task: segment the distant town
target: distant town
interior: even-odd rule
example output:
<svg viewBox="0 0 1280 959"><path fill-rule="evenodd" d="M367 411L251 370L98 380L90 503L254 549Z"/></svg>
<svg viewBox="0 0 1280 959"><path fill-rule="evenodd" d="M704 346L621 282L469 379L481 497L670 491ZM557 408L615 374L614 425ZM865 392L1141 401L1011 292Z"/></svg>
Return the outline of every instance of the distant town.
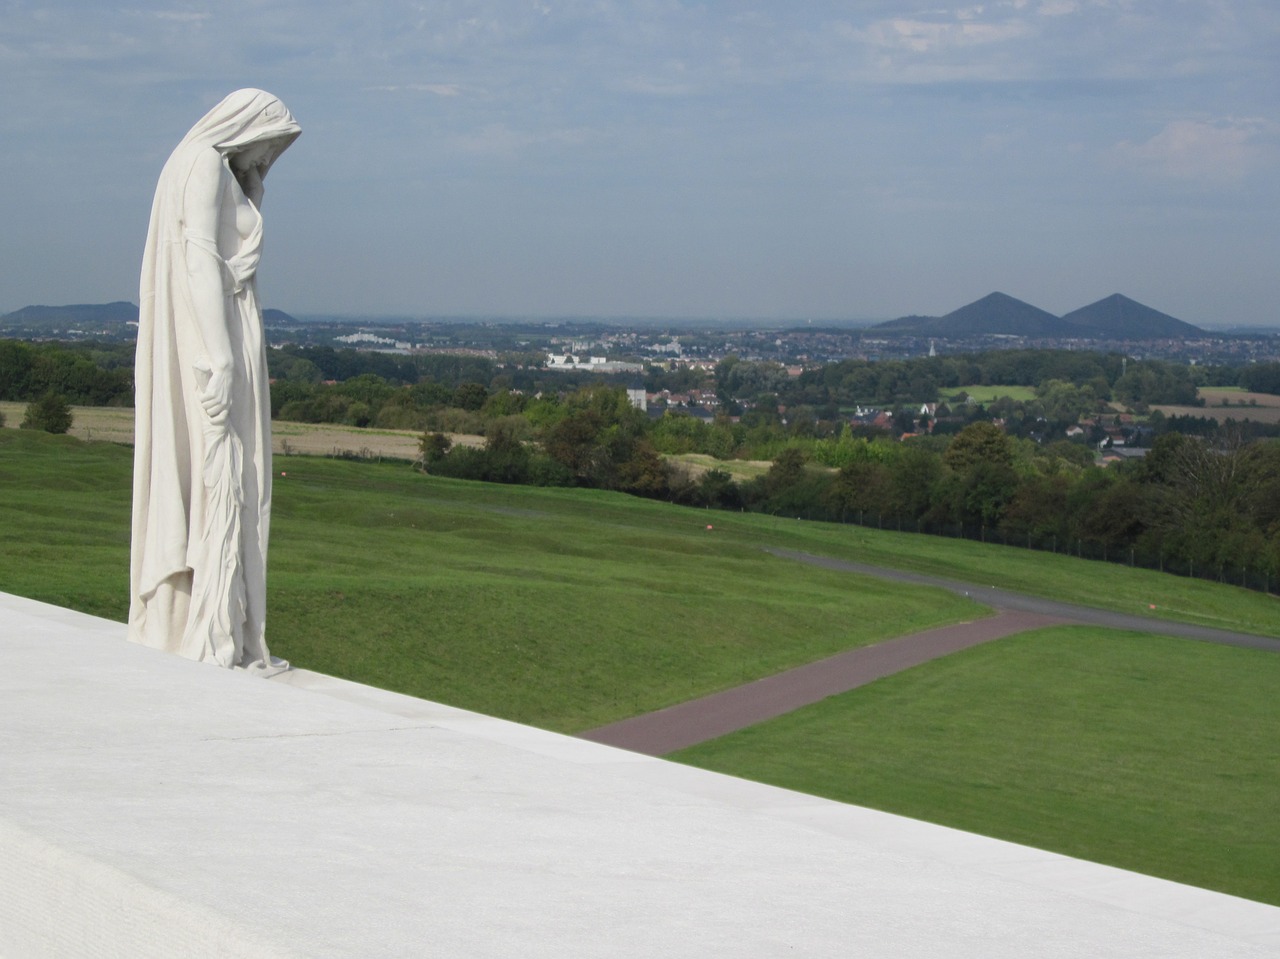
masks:
<svg viewBox="0 0 1280 959"><path fill-rule="evenodd" d="M1136 360L1156 359L1193 365L1234 366L1280 360L1280 330L1209 331L1189 325L1117 295L1059 318L1000 293L994 293L942 317L907 317L879 324L783 322L772 325L706 320L631 319L294 316L271 308L264 315L269 341L273 347L314 346L408 355L437 353L476 356L526 366L608 373L640 372L649 367L709 369L727 356L782 364L794 373L841 360L898 360L1009 349L1053 349L1120 353ZM26 307L0 317L0 336L36 340L132 340L136 334L137 305L122 302L107 304ZM1074 315L1088 322L1071 324Z"/></svg>

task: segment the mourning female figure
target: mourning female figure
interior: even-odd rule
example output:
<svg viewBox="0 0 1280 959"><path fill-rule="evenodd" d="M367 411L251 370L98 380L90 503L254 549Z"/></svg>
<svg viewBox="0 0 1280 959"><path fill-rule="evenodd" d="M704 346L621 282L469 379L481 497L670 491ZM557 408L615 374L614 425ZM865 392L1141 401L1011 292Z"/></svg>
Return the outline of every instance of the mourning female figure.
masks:
<svg viewBox="0 0 1280 959"><path fill-rule="evenodd" d="M174 150L162 170L154 198L142 268L135 382L136 427L129 639L220 666L275 671L284 665L270 657L265 640L266 559L271 495L270 398L261 310L256 294L256 273L261 251L263 178L301 130L280 100L258 89L233 92L200 120Z"/></svg>

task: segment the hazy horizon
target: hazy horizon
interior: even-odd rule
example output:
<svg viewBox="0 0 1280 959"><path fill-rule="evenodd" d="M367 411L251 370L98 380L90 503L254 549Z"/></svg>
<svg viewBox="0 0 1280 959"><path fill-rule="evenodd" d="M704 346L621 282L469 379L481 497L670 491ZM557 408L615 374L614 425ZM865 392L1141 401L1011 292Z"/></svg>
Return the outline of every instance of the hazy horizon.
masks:
<svg viewBox="0 0 1280 959"><path fill-rule="evenodd" d="M328 310L316 311L298 311L272 304L265 307L267 312L278 311L305 323L338 323L394 326L399 324L432 323L471 325L511 325L530 324L548 326L563 324L592 324L616 327L677 327L685 329L704 327L731 329L790 329L807 326L823 328L868 329L883 323L912 316L927 317L923 314L905 314L894 317L829 317L819 318L794 315L762 316L714 316L672 315L479 313L465 314L340 312ZM1226 322L1205 324L1202 328L1207 332L1257 331L1280 336L1280 327ZM10 311L0 311L0 317L31 307L65 309L83 306L103 306L107 303L65 303L27 304ZM112 302L127 302L136 308L136 299ZM1089 306L1109 296L1080 307ZM953 308L961 309L972 303Z"/></svg>

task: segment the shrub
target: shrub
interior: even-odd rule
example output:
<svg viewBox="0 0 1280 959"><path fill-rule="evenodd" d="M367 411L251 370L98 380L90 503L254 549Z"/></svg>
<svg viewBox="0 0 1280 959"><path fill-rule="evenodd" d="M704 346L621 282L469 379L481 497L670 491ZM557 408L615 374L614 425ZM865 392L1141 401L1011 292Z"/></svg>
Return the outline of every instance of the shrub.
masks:
<svg viewBox="0 0 1280 959"><path fill-rule="evenodd" d="M64 396L54 392L47 392L39 399L28 404L20 428L41 430L56 434L66 434L72 425L72 414L71 409Z"/></svg>

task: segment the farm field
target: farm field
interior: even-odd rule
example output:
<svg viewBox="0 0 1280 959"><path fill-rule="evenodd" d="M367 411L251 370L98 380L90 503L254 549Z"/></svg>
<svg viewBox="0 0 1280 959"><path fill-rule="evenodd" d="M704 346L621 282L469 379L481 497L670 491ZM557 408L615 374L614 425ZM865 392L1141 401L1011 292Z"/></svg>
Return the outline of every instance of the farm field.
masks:
<svg viewBox="0 0 1280 959"><path fill-rule="evenodd" d="M337 424L314 424L272 420L273 452L278 455L294 454L398 459L413 461L419 454L420 431L367 429ZM73 426L68 434L80 439L132 444L134 435L133 408L73 406ZM4 415L6 427L17 428L23 419L26 403L0 402L0 413ZM460 434L449 434L455 444L482 446L484 437Z"/></svg>
<svg viewBox="0 0 1280 959"><path fill-rule="evenodd" d="M1205 407L1159 405L1151 408L1160 410L1167 416L1175 415L1205 417L1221 422L1231 419L1238 421L1246 419L1262 423L1280 423L1280 396L1264 393L1248 392L1238 388L1205 388L1198 390L1199 397L1205 400Z"/></svg>
<svg viewBox="0 0 1280 959"><path fill-rule="evenodd" d="M688 453L665 455L664 459L687 469L691 476L696 477L711 470L719 470L729 473L737 483L765 475L773 464L766 460L719 460L707 454Z"/></svg>
<svg viewBox="0 0 1280 959"><path fill-rule="evenodd" d="M134 412L132 408L120 407L92 407L72 406L73 422L69 434L79 439L132 444L134 436ZM17 429L23 419L27 404L22 402L0 401L0 411L5 421L5 428Z"/></svg>
<svg viewBox="0 0 1280 959"><path fill-rule="evenodd" d="M1280 719L1280 657L1274 653L1213 646L1160 636L1110 632L1084 627L1057 627L1007 638L947 657L672 756L678 761L1272 903L1280 905L1280 825L1273 813L1280 754L1272 733Z"/></svg>

